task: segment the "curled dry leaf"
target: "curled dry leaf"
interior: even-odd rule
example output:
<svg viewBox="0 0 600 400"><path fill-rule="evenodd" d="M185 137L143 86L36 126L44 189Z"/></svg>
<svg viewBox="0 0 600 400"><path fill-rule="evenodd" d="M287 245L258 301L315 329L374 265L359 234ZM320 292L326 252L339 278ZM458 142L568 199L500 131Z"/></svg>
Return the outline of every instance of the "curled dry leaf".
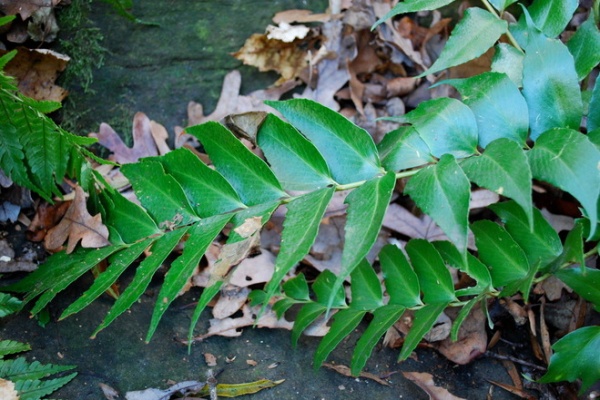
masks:
<svg viewBox="0 0 600 400"><path fill-rule="evenodd" d="M445 389L440 387L436 386L433 380L433 376L429 373L409 372L402 372L404 377L410 380L418 386L423 390L429 395L430 400L467 400L462 398L455 396Z"/></svg>
<svg viewBox="0 0 600 400"><path fill-rule="evenodd" d="M52 8L62 1L60 0L30 0L26 1L20 0L2 0L0 3L0 10L6 15L14 15L19 14L22 20L25 20L31 16L31 14L43 8Z"/></svg>
<svg viewBox="0 0 600 400"><path fill-rule="evenodd" d="M459 332L457 341L452 341L450 337L447 337L437 345L437 350L448 359L457 364L462 365L469 363L478 357L485 353L487 345L487 335L485 329L485 316L480 307L474 307L461 326Z"/></svg>
<svg viewBox="0 0 600 400"><path fill-rule="evenodd" d="M213 317L217 319L223 319L229 317L239 310L246 302L251 289L238 287L232 285L228 285L222 289L219 297L212 310Z"/></svg>
<svg viewBox="0 0 600 400"><path fill-rule="evenodd" d="M80 186L76 186L75 191L75 197L60 223L48 231L44 243L47 249L55 251L59 249L68 238L67 253L71 253L81 239L81 246L85 248L97 248L109 245L108 237L109 235L108 228L102 224L101 215L99 214L92 216L87 212L86 205L85 194Z"/></svg>

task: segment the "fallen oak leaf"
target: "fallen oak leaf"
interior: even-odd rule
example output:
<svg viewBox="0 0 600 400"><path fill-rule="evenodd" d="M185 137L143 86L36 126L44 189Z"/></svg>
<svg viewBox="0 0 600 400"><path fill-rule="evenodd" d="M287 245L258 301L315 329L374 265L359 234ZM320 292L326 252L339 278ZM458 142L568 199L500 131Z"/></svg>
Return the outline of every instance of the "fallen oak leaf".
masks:
<svg viewBox="0 0 600 400"><path fill-rule="evenodd" d="M67 251L69 255L74 249L77 244L81 239L81 246L85 248L97 248L109 245L108 237L109 235L108 228L102 224L101 215L91 216L87 210L86 205L85 194L83 190L80 186L75 186L75 197L60 223L48 231L44 241L45 247L49 250L58 250L68 238Z"/></svg>

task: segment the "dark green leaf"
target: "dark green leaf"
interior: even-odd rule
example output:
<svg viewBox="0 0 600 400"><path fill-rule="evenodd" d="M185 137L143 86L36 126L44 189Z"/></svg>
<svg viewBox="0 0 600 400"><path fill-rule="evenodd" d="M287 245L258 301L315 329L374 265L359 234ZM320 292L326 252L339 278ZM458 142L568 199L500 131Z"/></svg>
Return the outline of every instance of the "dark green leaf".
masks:
<svg viewBox="0 0 600 400"><path fill-rule="evenodd" d="M575 291L578 295L594 304L596 310L600 311L600 291L597 289L600 288L600 270L588 268L589 267L581 268L564 268L555 273L555 275L566 284Z"/></svg>
<svg viewBox="0 0 600 400"><path fill-rule="evenodd" d="M109 227L116 229L119 235L125 243L132 243L143 238L151 236L160 232L155 223L145 210L138 205L126 199L117 190L107 189L100 192L100 198L105 210L105 224Z"/></svg>
<svg viewBox="0 0 600 400"><path fill-rule="evenodd" d="M566 46L557 39L549 39L532 26L528 17L528 28L527 32L528 42L524 47L526 52L523 62L523 94L529 107L530 135L532 140L536 140L541 134L550 129L567 127L578 130L582 117L583 105L573 58Z"/></svg>
<svg viewBox="0 0 600 400"><path fill-rule="evenodd" d="M226 179L216 171L210 168L188 149L182 148L170 152L158 159L163 165L167 173L174 177L182 187L187 197L195 212L201 217L208 217L245 207L238 195Z"/></svg>
<svg viewBox="0 0 600 400"><path fill-rule="evenodd" d="M568 233L568 234L564 244L564 252L563 252L565 261L573 262L579 264L582 269L585 265L584 255L583 240L583 225L581 221L582 220L576 221L574 228Z"/></svg>
<svg viewBox="0 0 600 400"><path fill-rule="evenodd" d="M502 226L490 221L484 220L472 223L471 228L475 236L479 257L490 269L493 285L496 287L501 287L525 277L530 269L529 263L524 251Z"/></svg>
<svg viewBox="0 0 600 400"><path fill-rule="evenodd" d="M294 305L298 303L298 302L293 299L286 297L278 301L272 306L272 310L275 312L277 317L281 318L288 309Z"/></svg>
<svg viewBox="0 0 600 400"><path fill-rule="evenodd" d="M327 305L333 296L334 300L331 306L337 308L346 306L345 295L343 287L337 287L334 292L334 285L336 281L336 277L330 270L324 270L317 278L312 286L313 291L316 294L317 300L320 304Z"/></svg>
<svg viewBox="0 0 600 400"><path fill-rule="evenodd" d="M367 311L363 310L358 310L353 308L349 308L340 311L333 316L333 321L328 332L321 341L315 353L314 362L314 367L319 368L334 348L355 329L362 320Z"/></svg>
<svg viewBox="0 0 600 400"><path fill-rule="evenodd" d="M600 326L588 326L576 330L563 337L552 346L554 353L551 358L547 373L539 381L543 383L556 382L565 380L572 382L578 379L582 380L581 394L589 388L600 379Z"/></svg>
<svg viewBox="0 0 600 400"><path fill-rule="evenodd" d="M296 300L302 300L309 301L309 287L304 274L301 273L296 276L286 281L282 286L286 296L290 297Z"/></svg>
<svg viewBox="0 0 600 400"><path fill-rule="evenodd" d="M23 147L19 142L19 138L16 127L12 125L4 123L0 123L0 168L4 173L9 178L19 185L33 189L37 187L30 180L24 159L25 155ZM39 187L37 190L41 190Z"/></svg>
<svg viewBox="0 0 600 400"><path fill-rule="evenodd" d="M432 155L439 158L446 154L451 154L459 158L468 156L475 153L478 140L477 123L474 115L470 108L458 100L450 98L438 98L420 103L418 107L405 115L400 120L411 123L429 148Z"/></svg>
<svg viewBox="0 0 600 400"><path fill-rule="evenodd" d="M456 299L451 275L439 253L431 243L426 240L420 239L413 239L407 243L406 250L410 258L411 263L418 277L421 290L423 293L423 302L426 304L448 304Z"/></svg>
<svg viewBox="0 0 600 400"><path fill-rule="evenodd" d="M389 171L397 171L415 167L435 161L434 157L431 156L429 148L413 127L407 126L403 126L386 134L377 147L381 158L383 167Z"/></svg>
<svg viewBox="0 0 600 400"><path fill-rule="evenodd" d="M333 289L341 287L345 279L366 256L376 242L395 183L395 175L392 171L383 176L372 179L355 189L344 200L348 204L345 231L345 244L342 254L341 269ZM328 310L333 306L333 292L328 304Z"/></svg>
<svg viewBox="0 0 600 400"><path fill-rule="evenodd" d="M215 122L208 122L204 124L186 128L186 132L198 138L201 142L218 171L222 174L238 193L244 204L251 206L275 200L287 196L283 191L277 179L265 162L254 154L247 148L229 131L221 125Z"/></svg>
<svg viewBox="0 0 600 400"><path fill-rule="evenodd" d="M596 78L596 80L590 101L588 109L587 123L588 135L592 132L596 132L595 136L597 140L600 136L600 80ZM600 140L598 140L593 142L599 144Z"/></svg>
<svg viewBox="0 0 600 400"><path fill-rule="evenodd" d="M183 254L172 263L170 268L167 273L156 303L146 341L149 341L157 326L162 316L170 304L181 290L194 271L208 247L230 219L232 215L220 215L201 220L191 227L190 232L190 236L185 245Z"/></svg>
<svg viewBox="0 0 600 400"><path fill-rule="evenodd" d="M25 357L18 357L17 359L5 360L0 361L0 377L3 379L10 380L14 382L21 380L32 380L41 379L53 374L66 371L76 367L69 365L64 365L42 364L38 361L34 361L30 363L26 361Z"/></svg>
<svg viewBox="0 0 600 400"><path fill-rule="evenodd" d="M422 304L420 297L420 288L417 276L409 264L403 252L396 245L387 245L379 252L379 258L384 278L387 294L390 296L389 305L399 305L405 307L413 307Z"/></svg>
<svg viewBox="0 0 600 400"><path fill-rule="evenodd" d="M533 228L532 230L525 213L520 206L513 201L491 204L490 208L498 215L505 225L506 229L510 235L524 251L526 255L530 265L539 265L542 267L550 262L560 255L562 251L562 243L556 232L545 219L537 208L533 208Z"/></svg>
<svg viewBox="0 0 600 400"><path fill-rule="evenodd" d="M458 65L465 63L484 54L507 30L507 22L480 8L470 7L465 11L463 16L453 30L439 57L430 68L418 76L420 77L431 74Z"/></svg>
<svg viewBox="0 0 600 400"><path fill-rule="evenodd" d="M408 358L423 338L431 329L438 318L447 306L444 302L440 304L428 304L416 311L415 310L412 326L405 339L403 346L399 355L399 361L402 361Z"/></svg>
<svg viewBox="0 0 600 400"><path fill-rule="evenodd" d="M598 168L600 161L600 150L590 142L586 135L570 129L556 129L547 132L540 136L535 145L528 155L533 177L550 183L574 196L582 205L594 228L598 221L598 201L600 194L600 172Z"/></svg>
<svg viewBox="0 0 600 400"><path fill-rule="evenodd" d="M372 266L364 258L351 273L351 291L352 297L350 307L356 310L363 310L370 311L382 306L383 306L383 296L379 279Z"/></svg>
<svg viewBox="0 0 600 400"><path fill-rule="evenodd" d="M588 20L580 25L576 33L571 37L567 43L568 48L575 60L575 67L579 80L584 79L600 61L600 32L594 21L594 14L590 13Z"/></svg>
<svg viewBox="0 0 600 400"><path fill-rule="evenodd" d="M341 184L346 184L370 179L382 172L376 147L369 133L352 123L346 118L330 109L311 100L303 99L294 99L286 101L267 101L266 103L277 110L295 127L314 144L326 161L335 181Z"/></svg>
<svg viewBox="0 0 600 400"><path fill-rule="evenodd" d="M136 195L143 207L147 209L161 229L171 229L178 225L184 225L198 219L191 207L185 194L180 184L171 176L166 174L162 165L154 160L146 160L136 163L126 164L121 167L121 170L131 183L134 189Z"/></svg>
<svg viewBox="0 0 600 400"><path fill-rule="evenodd" d="M562 33L571 19L579 4L579 0L535 0L528 10L536 26L547 36L551 38L556 37Z"/></svg>
<svg viewBox="0 0 600 400"><path fill-rule="evenodd" d="M190 326L188 332L188 353L190 353L192 343L193 333L199 319L202 313L206 307L213 299L219 292L224 283L224 280L218 280L213 282L209 282L209 286L205 287L202 292L201 296L195 308L191 319ZM146 341L149 341L150 337L148 335Z"/></svg>
<svg viewBox="0 0 600 400"><path fill-rule="evenodd" d="M470 185L469 181L458 165L455 159L450 155L444 155L437 164L424 168L411 178L406 186L405 191L425 213L429 215L442 229L463 255L467 252L468 209L470 194Z"/></svg>
<svg viewBox="0 0 600 400"><path fill-rule="evenodd" d="M283 228L280 251L277 258L273 275L265 288L268 298L274 294L284 276L308 253L316 238L321 220L324 214L328 204L332 197L334 192L334 187L317 190L299 197L293 200L286 205L287 209L286 218L283 223Z"/></svg>
<svg viewBox="0 0 600 400"><path fill-rule="evenodd" d="M0 293L0 319L6 316L14 313L18 311L22 308L22 301L6 293Z"/></svg>
<svg viewBox="0 0 600 400"><path fill-rule="evenodd" d="M523 146L527 137L529 124L529 115L526 102L518 88L506 74L494 72L488 72L465 79L452 79L441 82L455 87L461 95L464 103L470 107L474 114L477 122L479 135L479 146L484 148L491 142L500 138L511 139Z"/></svg>
<svg viewBox="0 0 600 400"><path fill-rule="evenodd" d="M26 343L22 343L10 340L2 340L0 343L0 359L7 355L18 353L31 350L30 345Z"/></svg>
<svg viewBox="0 0 600 400"><path fill-rule="evenodd" d="M451 330L451 340L455 343L458 339L458 335L460 327L471 311L476 304L481 303L484 296L478 296L473 298L466 303L461 309L456 318L453 322Z"/></svg>
<svg viewBox="0 0 600 400"><path fill-rule="evenodd" d="M260 217L261 218L260 222L261 226L267 223L273 213L281 203L278 199L274 201L265 203L243 209L234 215L231 221L234 227L229 234L228 243L233 243L244 240L248 237L238 234L237 228L246 222L250 218Z"/></svg>
<svg viewBox="0 0 600 400"><path fill-rule="evenodd" d="M476 281L476 286L464 288L456 291L456 296L475 295L491 289L492 281L488 268L480 261L468 252L466 263L462 256L453 244L447 241L436 241L432 243L438 251L447 265L458 269L467 274Z"/></svg>
<svg viewBox="0 0 600 400"><path fill-rule="evenodd" d="M303 331L310 325L320 316L324 314L326 310L326 308L323 304L310 302L306 304L301 308L296 317L292 331L291 336L293 346L296 347L298 339Z"/></svg>
<svg viewBox="0 0 600 400"><path fill-rule="evenodd" d="M394 8L387 13L373 25L372 29L373 29L386 20L392 18L397 15L412 12L418 11L433 10L440 8L454 1L455 0L405 0L395 5Z"/></svg>
<svg viewBox="0 0 600 400"><path fill-rule="evenodd" d="M357 376L364 367L371 354L373 349L381 337L401 316L405 309L403 306L389 304L374 310L373 315L373 319L365 331L360 337L356 345L352 358L351 371L353 376Z"/></svg>
<svg viewBox="0 0 600 400"><path fill-rule="evenodd" d="M522 87L522 77L524 53L513 46L505 43L500 43L495 46L495 52L492 61L491 70L494 72L502 73L506 74L513 83L518 87Z"/></svg>
<svg viewBox="0 0 600 400"><path fill-rule="evenodd" d="M325 161L314 145L298 132L294 127L280 119L276 115L268 114L261 126L258 135L258 144L282 185L288 190L312 190L335 184Z"/></svg>
<svg viewBox="0 0 600 400"><path fill-rule="evenodd" d="M489 1L498 11L502 12L509 6L517 1L518 0L489 0Z"/></svg>
<svg viewBox="0 0 600 400"><path fill-rule="evenodd" d="M518 144L508 139L499 139L489 144L482 156L465 159L460 165L470 180L480 186L512 199L523 208L528 218L529 224L533 223L533 208L531 195L532 187L532 177L526 154Z"/></svg>
<svg viewBox="0 0 600 400"><path fill-rule="evenodd" d="M19 394L21 400L37 400L52 393L72 380L78 373L73 373L59 378L46 380L27 380L15 382L15 389Z"/></svg>

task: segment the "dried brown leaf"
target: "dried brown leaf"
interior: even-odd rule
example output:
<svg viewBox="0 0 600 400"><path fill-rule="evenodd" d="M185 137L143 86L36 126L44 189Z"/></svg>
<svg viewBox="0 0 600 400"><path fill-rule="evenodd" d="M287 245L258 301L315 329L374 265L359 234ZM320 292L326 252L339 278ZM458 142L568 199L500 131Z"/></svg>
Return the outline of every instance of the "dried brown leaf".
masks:
<svg viewBox="0 0 600 400"><path fill-rule="evenodd" d="M438 344L437 350L448 359L457 364L462 365L469 363L478 357L485 353L487 344L487 335L485 329L485 316L480 307L475 307L463 322L460 328L457 341L452 341L450 337L445 338L442 342Z"/></svg>
<svg viewBox="0 0 600 400"><path fill-rule="evenodd" d="M295 22L300 23L321 22L325 22L331 19L331 14L327 14L323 13L319 14L313 14L313 12L309 10L297 9L293 9L276 13L272 20L275 24L280 24L283 22L290 24Z"/></svg>
<svg viewBox="0 0 600 400"><path fill-rule="evenodd" d="M59 249L68 238L67 253L71 253L81 239L81 246L85 248L95 248L107 246L109 244L108 237L109 233L107 227L102 224L101 215L98 214L92 217L87 211L86 206L85 194L80 186L75 186L75 197L60 223L48 231L44 243L46 248L53 251Z"/></svg>
<svg viewBox="0 0 600 400"><path fill-rule="evenodd" d="M0 378L0 398L6 400L19 400L19 396L17 391L16 391L14 382Z"/></svg>
<svg viewBox="0 0 600 400"><path fill-rule="evenodd" d="M467 400L462 398L455 396L446 389L435 385L432 375L428 373L410 372L402 372L404 377L410 380L418 386L429 395L430 400Z"/></svg>
<svg viewBox="0 0 600 400"><path fill-rule="evenodd" d="M354 377L351 373L350 367L344 365L338 364L323 363L322 365L327 368L335 371L345 376L353 378ZM369 379L386 386L389 386L389 383L376 375L366 372L361 372L358 377L362 378Z"/></svg>
<svg viewBox="0 0 600 400"><path fill-rule="evenodd" d="M0 0L0 10L6 15L14 15L19 14L22 20L25 20L30 17L32 13L42 8L51 8L60 2L60 0L26 0L28 1L20 0Z"/></svg>
<svg viewBox="0 0 600 400"><path fill-rule="evenodd" d="M229 317L239 310L246 302L251 289L236 287L238 286L228 285L222 289L219 298L211 311L215 319L223 319Z"/></svg>

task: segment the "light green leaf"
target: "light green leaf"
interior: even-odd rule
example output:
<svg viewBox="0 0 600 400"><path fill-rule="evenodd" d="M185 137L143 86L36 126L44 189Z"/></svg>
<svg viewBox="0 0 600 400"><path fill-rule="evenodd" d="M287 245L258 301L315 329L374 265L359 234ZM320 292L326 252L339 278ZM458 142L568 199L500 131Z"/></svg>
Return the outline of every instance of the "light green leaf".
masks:
<svg viewBox="0 0 600 400"><path fill-rule="evenodd" d="M491 204L490 207L500 218L505 225L505 228L511 236L524 251L526 255L530 265L539 265L543 267L561 254L562 250L562 245L557 233L545 219L537 208L533 208L533 228L529 223L528 219L522 208L513 201Z"/></svg>
<svg viewBox="0 0 600 400"><path fill-rule="evenodd" d="M155 239L153 238L147 238L147 239L137 243L126 249L112 255L109 259L109 267L97 277L91 287L65 310L61 313L60 320L80 311L87 306L98 297L109 289L123 272L139 257L146 248L150 246Z"/></svg>
<svg viewBox="0 0 600 400"><path fill-rule="evenodd" d="M579 4L579 0L535 0L528 10L536 26L547 36L551 38L555 38L563 32L573 15Z"/></svg>
<svg viewBox="0 0 600 400"><path fill-rule="evenodd" d="M345 279L366 256L376 242L383 220L384 215L390 200L395 183L395 175L392 171L383 176L372 179L355 189L344 200L348 204L345 231L345 244L342 254L341 269L334 286L334 292L341 287ZM328 310L333 306L333 292L328 303Z"/></svg>
<svg viewBox="0 0 600 400"><path fill-rule="evenodd" d="M308 253L316 238L321 220L330 201L334 192L334 187L317 190L299 197L293 200L286 205L287 208L286 217L283 223L283 228L280 251L276 260L274 273L265 288L268 298L272 297L284 276Z"/></svg>
<svg viewBox="0 0 600 400"><path fill-rule="evenodd" d="M109 227L114 228L125 243L133 243L143 238L148 237L161 232L155 223L142 207L126 199L118 191L108 188L100 192L100 199L105 211L103 215L105 224Z"/></svg>
<svg viewBox="0 0 600 400"><path fill-rule="evenodd" d="M0 123L0 168L4 173L9 178L19 185L31 188L36 188L32 181L30 180L24 159L25 155L23 147L19 141L19 137L15 126L5 123ZM41 190L38 186L36 190Z"/></svg>
<svg viewBox="0 0 600 400"><path fill-rule="evenodd" d="M452 278L449 271L440 255L433 245L426 240L420 239L413 239L408 242L406 246L406 250L410 258L411 263L418 277L421 290L423 293L423 302L426 304L447 304L456 300Z"/></svg>
<svg viewBox="0 0 600 400"><path fill-rule="evenodd" d="M334 284L336 280L335 274L328 270L324 270L317 278L312 286L312 288L317 298L317 302L324 305L328 304L330 297L334 297L334 301L331 307L338 307L336 308L344 307L346 304L344 291L342 287L337 288L334 293Z"/></svg>
<svg viewBox="0 0 600 400"><path fill-rule="evenodd" d="M397 15L411 12L433 10L440 8L453 2L455 0L406 0L400 2L394 6L392 10L387 13L373 25L372 30L376 28L380 24L386 20L392 18Z"/></svg>
<svg viewBox="0 0 600 400"><path fill-rule="evenodd" d="M254 154L247 148L229 131L221 125L215 122L208 122L204 124L186 128L186 132L198 138L201 142L217 170L222 174L238 193L243 203L249 206L260 204L278 199L287 196L273 173L265 162Z"/></svg>
<svg viewBox="0 0 600 400"><path fill-rule="evenodd" d="M0 293L0 319L6 316L14 313L20 310L23 304L22 301L6 293Z"/></svg>
<svg viewBox="0 0 600 400"><path fill-rule="evenodd" d="M428 304L420 309L415 311L413 320L413 324L405 339L403 346L399 355L399 361L402 361L408 358L426 334L430 331L437 319L448 305L442 302L441 304Z"/></svg>
<svg viewBox="0 0 600 400"><path fill-rule="evenodd" d="M208 247L230 219L232 215L220 215L201 220L191 227L189 239L186 241L183 254L172 263L170 268L166 275L153 312L149 330L146 337L146 341L150 340L162 316L170 304L181 290L194 271Z"/></svg>
<svg viewBox="0 0 600 400"><path fill-rule="evenodd" d="M551 358L547 373L538 381L543 383L556 382L565 380L572 382L578 379L582 380L581 394L589 388L600 379L600 326L588 326L576 330L563 337L552 346L554 353Z"/></svg>
<svg viewBox="0 0 600 400"><path fill-rule="evenodd" d="M469 181L458 165L455 159L450 155L444 155L437 164L424 168L411 178L406 186L405 191L415 202L419 208L434 220L457 247L463 256L466 252L468 223L468 209L470 194L470 185Z"/></svg>
<svg viewBox="0 0 600 400"><path fill-rule="evenodd" d="M529 116L526 101L515 84L505 74L494 72L488 72L465 79L452 79L441 82L455 87L461 95L464 103L470 107L474 114L478 125L479 146L484 148L491 142L500 138L511 139L523 146L527 137L529 124Z"/></svg>
<svg viewBox="0 0 600 400"><path fill-rule="evenodd" d="M18 357L17 359L5 360L0 361L0 378L9 380L15 382L19 380L30 380L41 379L53 374L66 371L75 368L73 365L64 365L42 364L38 361L34 361L30 363L26 361L25 357Z"/></svg>
<svg viewBox="0 0 600 400"><path fill-rule="evenodd" d="M600 150L590 142L586 136L574 130L568 129L555 129L545 133L538 138L534 147L528 154L533 177L550 183L574 196L582 205L594 229L598 221L598 201L600 194L600 171L598 167L600 163ZM594 230L589 235L593 236Z"/></svg>
<svg viewBox="0 0 600 400"><path fill-rule="evenodd" d="M151 159L147 159L141 162L126 164L121 167L121 170L131 183L135 193L142 206L147 209L157 223L159 227L164 229L180 225L184 225L198 219L191 207L185 194L180 184L171 176L167 175L162 165L156 161Z"/></svg>
<svg viewBox="0 0 600 400"><path fill-rule="evenodd" d="M340 114L311 100L303 99L293 99L285 101L267 101L266 103L278 111L296 128L311 141L325 159L327 163L335 181L341 184L346 184L370 179L382 172L376 147L369 133L354 124Z"/></svg>
<svg viewBox="0 0 600 400"><path fill-rule="evenodd" d="M524 251L503 227L491 221L484 220L474 222L471 226L475 239L480 259L489 267L494 287L502 287L508 284L521 279L527 276L530 266Z"/></svg>
<svg viewBox="0 0 600 400"><path fill-rule="evenodd" d="M324 304L311 302L304 305L300 310L297 315L295 319L294 324L291 335L292 343L293 347L296 347L298 339L303 331L310 325L320 316L325 313L327 308L323 305Z"/></svg>
<svg viewBox="0 0 600 400"><path fill-rule="evenodd" d="M565 240L564 247L563 255L565 261L573 262L579 264L581 268L585 267L584 251L583 244L583 224L581 220L576 220L574 228L569 232Z"/></svg>
<svg viewBox="0 0 600 400"><path fill-rule="evenodd" d="M596 78L596 80L590 101L588 109L587 121L587 125L588 135L592 132L597 130L596 135L595 134L596 139L595 143L600 143L600 140L597 139L600 138L600 93L600 80Z"/></svg>
<svg viewBox="0 0 600 400"><path fill-rule="evenodd" d="M462 307L452 325L451 332L451 339L454 343L458 340L458 335L460 327L471 311L476 304L481 303L485 296L486 295L481 295L471 299Z"/></svg>
<svg viewBox="0 0 600 400"><path fill-rule="evenodd" d="M405 311L405 306L389 304L374 310L372 320L367 328L361 336L357 343L352 357L351 368L351 372L353 376L357 376L364 367L371 354L373 349L383 334L397 321Z"/></svg>
<svg viewBox="0 0 600 400"><path fill-rule="evenodd" d="M575 67L579 80L584 79L592 70L596 66L600 63L600 32L594 21L594 14L590 13L588 20L580 25L576 33L571 37L567 43L567 47L575 59Z"/></svg>
<svg viewBox="0 0 600 400"><path fill-rule="evenodd" d="M386 134L382 140L377 146L382 162L383 167L389 171L397 171L414 167L429 163L435 161L430 152L429 148L413 127L407 126L403 126Z"/></svg>
<svg viewBox="0 0 600 400"><path fill-rule="evenodd" d="M72 380L78 373L73 373L59 378L46 380L27 380L15 382L15 389L19 394L21 400L37 400L54 392Z"/></svg>
<svg viewBox="0 0 600 400"><path fill-rule="evenodd" d="M340 311L333 316L333 321L328 332L320 342L315 354L313 363L315 368L319 368L326 359L329 354L337 347L339 343L351 333L358 325L362 320L367 311L365 310L358 310L354 308L348 308Z"/></svg>
<svg viewBox="0 0 600 400"><path fill-rule="evenodd" d="M284 292L287 296L292 298L296 300L300 300L309 301L309 287L304 274L301 273L288 280L282 285Z"/></svg>
<svg viewBox="0 0 600 400"><path fill-rule="evenodd" d="M380 281L372 267L367 260L363 259L354 270L351 275L351 291L352 297L350 307L357 310L361 310L370 311L383 306L383 295Z"/></svg>
<svg viewBox="0 0 600 400"><path fill-rule="evenodd" d="M283 121L273 114L269 114L263 122L258 133L257 140L258 144L282 185L288 190L312 190L336 184L325 161L314 145L303 136L291 125Z"/></svg>
<svg viewBox="0 0 600 400"><path fill-rule="evenodd" d="M528 17L528 42L524 47L526 52L523 62L523 93L529 108L531 139L535 141L541 134L550 129L567 127L578 130L582 117L583 105L573 57L565 45L557 39L549 39L532 26Z"/></svg>
<svg viewBox="0 0 600 400"><path fill-rule="evenodd" d="M522 78L524 53L513 46L505 43L500 43L495 46L495 52L492 60L491 71L506 74L513 83L518 87L522 87Z"/></svg>
<svg viewBox="0 0 600 400"><path fill-rule="evenodd" d="M439 57L429 69L417 77L423 77L454 66L459 65L478 57L485 53L507 30L507 22L480 8L470 7L465 11L463 16L453 30Z"/></svg>
<svg viewBox="0 0 600 400"><path fill-rule="evenodd" d="M218 280L213 282L209 282L209 286L205 287L202 292L201 296L195 308L191 319L190 326L188 332L188 353L192 352L191 351L191 346L193 342L193 333L199 319L202 313L206 307L210 302L219 292L224 283L224 280ZM149 338L146 339L149 341Z"/></svg>
<svg viewBox="0 0 600 400"><path fill-rule="evenodd" d="M0 359L7 355L18 353L31 350L30 345L26 343L22 343L10 340L2 340L0 343Z"/></svg>
<svg viewBox="0 0 600 400"><path fill-rule="evenodd" d="M451 242L445 241L436 241L432 243L438 251L447 265L458 269L467 274L476 281L476 285L471 287L467 287L456 291L456 296L476 295L481 293L490 289L492 284L492 280L488 268L472 254L468 253L466 262L455 246Z"/></svg>
<svg viewBox="0 0 600 400"><path fill-rule="evenodd" d="M284 298L278 301L274 304L273 303L272 309L275 313L278 318L282 317L286 311L294 305L299 303L299 302L295 300L288 297L284 297Z"/></svg>
<svg viewBox="0 0 600 400"><path fill-rule="evenodd" d="M157 159L164 167L166 172L177 180L182 187L189 201L197 215L204 218L245 207L238 195L226 179L216 171L210 168L188 149L181 148L170 152Z"/></svg>
<svg viewBox="0 0 600 400"><path fill-rule="evenodd" d="M460 165L470 180L480 186L512 199L523 208L530 224L533 224L533 209L531 193L532 189L532 174L525 153L519 145L510 139L497 139L489 144L482 156L465 159Z"/></svg>
<svg viewBox="0 0 600 400"><path fill-rule="evenodd" d="M396 245L387 245L379 252L379 258L384 279L387 293L390 297L389 304L394 305L399 305L405 307L413 307L422 304L420 297L420 288L418 278L408 262L403 252Z"/></svg>
<svg viewBox="0 0 600 400"><path fill-rule="evenodd" d="M562 269L556 272L555 275L572 289L580 296L586 300L594 304L596 310L600 311L600 291L597 289L600 288L600 270L588 268L589 267L581 268L575 267Z"/></svg>
<svg viewBox="0 0 600 400"><path fill-rule="evenodd" d="M410 123L419 134L430 150L432 155L439 158L446 154L451 154L459 158L466 157L476 152L478 137L477 123L474 115L470 108L458 100L450 98L438 98L420 103L418 107L402 117L401 120Z"/></svg>

